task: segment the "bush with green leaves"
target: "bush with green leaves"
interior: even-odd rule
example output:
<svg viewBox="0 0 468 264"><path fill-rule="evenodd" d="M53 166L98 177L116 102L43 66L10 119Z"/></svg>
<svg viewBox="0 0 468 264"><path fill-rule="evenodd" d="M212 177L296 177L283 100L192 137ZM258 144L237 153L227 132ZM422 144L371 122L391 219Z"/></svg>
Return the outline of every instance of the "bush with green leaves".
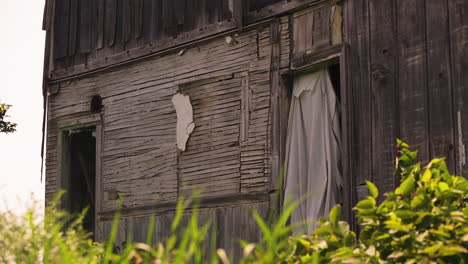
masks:
<svg viewBox="0 0 468 264"><path fill-rule="evenodd" d="M257 219L264 234L264 240L258 244L250 244L246 246L244 263L403 263L407 264L420 263L468 263L468 207L468 183L465 178L449 174L444 158L434 159L424 167L416 162L417 152L409 150L409 146L402 141L397 140L398 156L395 172L401 179L401 184L392 192L386 193L383 201L378 205L379 191L373 183L367 182L370 196L356 204L355 208L358 222L362 228L357 241L355 233L351 231L348 224L340 220L341 216L341 207L337 206L332 209L328 219L322 219L318 222L319 227L310 235L289 238L288 243L274 244L276 237L284 238L283 232L290 230L284 223L268 228L261 219ZM284 211L282 218L287 218L297 204L293 204Z"/></svg>
<svg viewBox="0 0 468 264"><path fill-rule="evenodd" d="M288 226L288 219L300 202L295 202L285 207L282 213L273 224L263 219L257 212L252 213L263 235L261 242L255 243L241 242L244 248L241 264L254 263L262 264L281 263L373 263L377 264L392 263L417 264L468 263L468 208L468 183L465 178L453 175L448 172L444 159L435 159L423 167L416 160L417 152L410 151L407 144L397 141L399 152L395 172L401 179L401 184L392 192L387 193L381 203L376 202L380 193L374 184L367 182L370 196L355 205L356 214L361 231L358 238L345 221L341 221L341 207L337 206L332 209L327 219L321 219L318 223L318 227L311 235L297 236L290 236L291 232L296 226ZM153 264L172 263L230 263L229 257L223 249L216 249L215 232L211 238L207 237L210 223L201 225L198 221L197 206L193 206L188 224L183 225L181 220L191 200L179 200L169 238L153 246L152 240L155 226L154 216L148 227L146 243L132 243L131 237L127 238L124 248L116 252L114 245L119 223L120 214L116 214L108 241L101 244L92 242L89 234L84 231L82 224L86 210L78 216L72 217L65 212L56 209L59 196L46 210L45 218L38 217L37 210L30 209L23 217L7 212L0 213L0 263L63 263L67 264L122 263L149 263Z"/></svg>

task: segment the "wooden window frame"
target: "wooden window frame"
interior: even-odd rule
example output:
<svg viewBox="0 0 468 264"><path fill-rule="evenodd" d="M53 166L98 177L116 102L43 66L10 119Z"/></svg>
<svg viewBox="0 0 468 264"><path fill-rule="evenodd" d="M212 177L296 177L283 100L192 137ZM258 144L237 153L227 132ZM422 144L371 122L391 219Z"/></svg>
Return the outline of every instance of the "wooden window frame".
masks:
<svg viewBox="0 0 468 264"><path fill-rule="evenodd" d="M342 155L342 172L344 184L343 185L343 216L345 220L349 221L354 224L352 209L355 193L351 168L351 157L349 152L350 148L351 135L350 128L350 118L351 110L349 102L350 98L350 92L348 88L347 63L346 57L347 53L347 44L340 44L329 48L313 55L309 61L297 67L290 67L290 69L280 72L280 81L279 102L283 102L288 101L287 109L286 111L279 106L280 110L272 109L273 115L280 113L279 120L279 128L272 127L280 132L280 146L272 146L272 149L277 148L281 151L278 160L272 160L272 167L276 166L280 168L284 167L288 118L289 118L290 95L292 91L292 81L295 76L316 71L330 66L336 64L340 64L340 101L341 123ZM284 193L282 183L279 183L280 173L272 173L272 190L277 190L282 189L278 192L280 197L274 197L280 202L272 204L276 212L280 212L283 205ZM278 141L272 140L272 144L277 144ZM280 164L273 164L276 162Z"/></svg>
<svg viewBox="0 0 468 264"><path fill-rule="evenodd" d="M98 114L94 114L85 116L65 119L58 122L58 136L59 134L58 143L58 176L57 180L58 192L64 188L65 177L69 177L65 169L64 156L66 153L65 137L67 132L71 130L76 130L90 128L94 128L96 144L95 192L95 224L94 231L95 237L98 233L98 218L99 214L102 210L102 163L101 159L102 151L102 129L101 116ZM62 205L60 205L60 209L64 209Z"/></svg>

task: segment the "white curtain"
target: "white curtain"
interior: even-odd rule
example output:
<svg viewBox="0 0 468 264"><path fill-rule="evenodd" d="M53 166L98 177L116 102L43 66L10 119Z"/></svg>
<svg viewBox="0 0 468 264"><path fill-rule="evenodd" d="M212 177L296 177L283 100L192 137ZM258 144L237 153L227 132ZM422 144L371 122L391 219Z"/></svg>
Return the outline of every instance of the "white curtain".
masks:
<svg viewBox="0 0 468 264"><path fill-rule="evenodd" d="M328 70L323 70L300 76L295 78L290 110L287 137L285 172L285 201L294 201L302 199L300 205L293 213L291 217L291 224L306 224L294 230L294 234L310 233L316 229L315 222L321 217L326 217L333 206L341 201L342 179L340 168L341 159L340 142L341 137L340 132L339 104L331 82Z"/></svg>

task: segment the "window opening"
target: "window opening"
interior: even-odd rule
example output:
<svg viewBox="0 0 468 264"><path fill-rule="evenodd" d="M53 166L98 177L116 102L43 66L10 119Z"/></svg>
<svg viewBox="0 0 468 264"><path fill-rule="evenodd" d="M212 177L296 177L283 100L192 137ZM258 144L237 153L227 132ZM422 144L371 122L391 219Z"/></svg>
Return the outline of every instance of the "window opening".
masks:
<svg viewBox="0 0 468 264"><path fill-rule="evenodd" d="M96 148L95 127L77 130L69 130L64 132L64 144L63 149L64 167L62 188L66 190L64 205L64 209L73 214L81 213L85 208L89 207L86 215L83 220L83 226L86 231L94 234L95 223L96 185L95 187L96 177Z"/></svg>
<svg viewBox="0 0 468 264"><path fill-rule="evenodd" d="M316 221L322 217L326 217L331 208L335 205L342 202L342 187L343 183L341 165L340 83L340 66L336 64L311 73L304 73L294 77L286 139L285 178L285 201L296 201L301 199L300 205L293 213L291 217L291 224L297 224L305 223L304 227L293 230L295 234L311 233L316 227Z"/></svg>

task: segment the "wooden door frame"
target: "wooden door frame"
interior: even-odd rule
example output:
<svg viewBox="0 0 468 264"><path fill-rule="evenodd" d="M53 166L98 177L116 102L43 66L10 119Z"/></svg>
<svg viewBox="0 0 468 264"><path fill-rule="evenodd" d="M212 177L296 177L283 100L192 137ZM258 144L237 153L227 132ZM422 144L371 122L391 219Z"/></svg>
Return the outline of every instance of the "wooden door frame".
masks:
<svg viewBox="0 0 468 264"><path fill-rule="evenodd" d="M56 191L60 191L64 188L65 178L69 177L65 169L66 164L64 158L67 153L67 146L64 141L66 136L65 133L71 130L76 130L89 128L93 128L95 133L96 143L95 187L95 217L94 234L97 235L98 221L98 216L102 209L102 159L101 161L102 153L102 146L103 138L101 118L100 114L93 114L85 116L70 118L58 121L58 165L59 163L58 170L57 185L59 189ZM61 209L65 208L61 205L59 205Z"/></svg>
<svg viewBox="0 0 468 264"><path fill-rule="evenodd" d="M282 102L286 100L290 100L288 88L290 89L292 78L296 75L319 70L334 64L340 64L340 89L341 99L340 103L341 117L341 129L342 145L341 149L342 153L343 185L343 219L353 224L354 220L352 209L355 200L354 198L355 194L351 166L350 144L351 140L350 119L351 113L350 98L351 94L348 88L348 76L347 51L348 47L345 43L338 46L333 46L315 55L313 60L296 68L291 67L290 69L280 72L281 78L278 95L279 97L278 101ZM289 116L289 103L287 111L281 110L281 105L277 104L271 106L279 109L271 109L272 115L272 120L279 120L276 124L272 124L272 131L280 131L280 136L281 140L274 140L273 132L271 138L272 145L271 148L279 150L279 158L275 159L271 159L271 167L282 168L285 161L285 142L287 130L287 120ZM283 205L284 195L284 190L279 182L281 170L272 170L272 189L279 193L280 198L279 203L272 203L273 211L279 213ZM275 146L275 144L280 144L280 146ZM274 117L279 114L280 116Z"/></svg>

